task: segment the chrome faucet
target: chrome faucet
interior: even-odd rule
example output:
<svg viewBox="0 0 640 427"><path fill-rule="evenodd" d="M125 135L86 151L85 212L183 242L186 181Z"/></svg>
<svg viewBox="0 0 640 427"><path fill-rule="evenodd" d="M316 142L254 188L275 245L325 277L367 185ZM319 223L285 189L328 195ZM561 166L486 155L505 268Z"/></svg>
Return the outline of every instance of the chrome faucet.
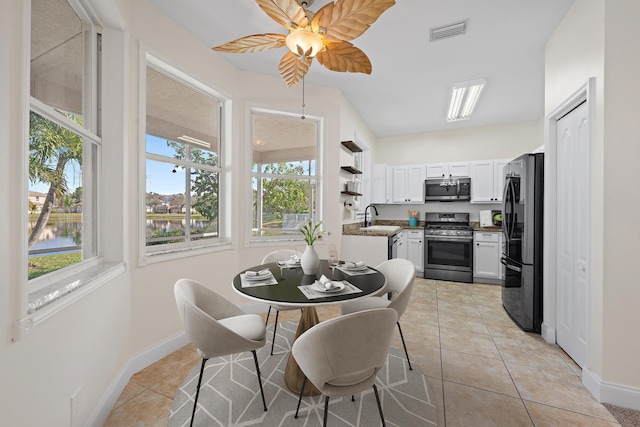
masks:
<svg viewBox="0 0 640 427"><path fill-rule="evenodd" d="M364 227L366 227L368 226L367 215L367 211L370 207L373 208L374 211L376 216L378 215L378 212L376 207L372 204L371 204L367 206L364 211L365 215L364 220Z"/></svg>

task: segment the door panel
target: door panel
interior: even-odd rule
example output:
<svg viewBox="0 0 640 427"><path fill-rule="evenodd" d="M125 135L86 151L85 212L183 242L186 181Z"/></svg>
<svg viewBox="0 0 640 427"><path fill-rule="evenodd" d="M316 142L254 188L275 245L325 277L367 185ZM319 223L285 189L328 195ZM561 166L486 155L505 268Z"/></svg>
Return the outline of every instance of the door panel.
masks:
<svg viewBox="0 0 640 427"><path fill-rule="evenodd" d="M584 366L586 359L586 335L589 274L588 266L589 238L588 216L589 208L588 194L589 184L589 148L586 104L583 104L557 122L557 270L556 274L557 292L557 342L580 366Z"/></svg>

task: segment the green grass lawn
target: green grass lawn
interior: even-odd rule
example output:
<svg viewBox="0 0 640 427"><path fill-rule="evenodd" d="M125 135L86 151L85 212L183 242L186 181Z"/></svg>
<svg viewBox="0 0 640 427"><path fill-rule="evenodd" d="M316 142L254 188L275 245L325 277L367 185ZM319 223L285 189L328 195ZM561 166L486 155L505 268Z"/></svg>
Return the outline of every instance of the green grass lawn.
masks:
<svg viewBox="0 0 640 427"><path fill-rule="evenodd" d="M78 263L82 260L82 255L80 251L71 253L48 255L33 257L29 258L28 278L29 280L60 269L73 264Z"/></svg>

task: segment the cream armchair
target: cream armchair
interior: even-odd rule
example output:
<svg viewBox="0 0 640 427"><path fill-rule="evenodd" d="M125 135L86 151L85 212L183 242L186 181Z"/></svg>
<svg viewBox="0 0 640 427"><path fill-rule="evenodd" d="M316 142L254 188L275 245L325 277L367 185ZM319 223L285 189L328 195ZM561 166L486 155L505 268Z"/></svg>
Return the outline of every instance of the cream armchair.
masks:
<svg viewBox="0 0 640 427"><path fill-rule="evenodd" d="M295 419L298 415L303 393L307 379L325 396L324 419L324 427L327 423L329 397L354 395L372 387L374 391L382 423L384 426L384 417L376 385L376 375L386 362L397 317L396 310L384 308L357 312L319 323L298 337L292 347L292 354L305 376L298 402Z"/></svg>
<svg viewBox="0 0 640 427"><path fill-rule="evenodd" d="M407 309L414 285L415 277L415 267L413 263L404 259L391 259L381 263L375 268L383 273L386 279L386 284L383 290L379 291L377 296L368 297L341 305L340 310L341 314L347 314L363 310L375 308L391 308L395 309L398 315L398 320L397 325L405 352L410 371L412 369L407 349L399 320Z"/></svg>
<svg viewBox="0 0 640 427"><path fill-rule="evenodd" d="M264 346L266 339L266 329L261 317L255 314L246 314L238 307L211 289L196 281L188 279L180 279L175 284L174 291L178 312L188 338L197 348L199 355L203 358L200 370L190 425L193 425L203 372L208 359L248 351L253 353L260 390L265 411L267 410L257 357L256 350Z"/></svg>

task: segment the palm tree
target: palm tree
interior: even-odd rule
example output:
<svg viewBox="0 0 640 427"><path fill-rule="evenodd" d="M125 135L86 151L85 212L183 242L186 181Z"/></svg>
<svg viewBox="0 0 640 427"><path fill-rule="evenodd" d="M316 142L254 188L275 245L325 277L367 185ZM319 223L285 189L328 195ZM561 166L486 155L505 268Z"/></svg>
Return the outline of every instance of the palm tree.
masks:
<svg viewBox="0 0 640 427"><path fill-rule="evenodd" d="M65 169L70 162L76 162L81 165L82 159L82 138L77 134L31 111L30 116L29 156L29 178L32 183L40 182L50 184L42 209L28 240L28 247L31 248L38 240L49 218L56 197L62 198L68 191ZM71 115L70 119L77 123L82 122L80 117Z"/></svg>

